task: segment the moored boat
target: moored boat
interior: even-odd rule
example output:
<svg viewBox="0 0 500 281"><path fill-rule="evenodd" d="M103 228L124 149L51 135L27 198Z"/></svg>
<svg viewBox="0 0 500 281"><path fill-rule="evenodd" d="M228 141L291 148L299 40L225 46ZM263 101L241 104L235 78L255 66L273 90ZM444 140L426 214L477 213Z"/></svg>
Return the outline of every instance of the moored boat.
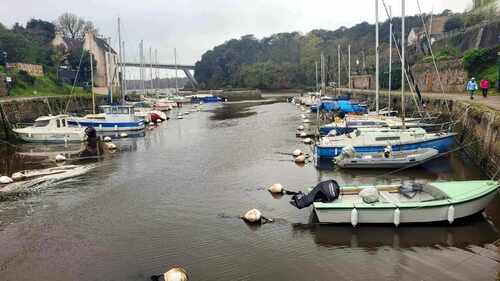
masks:
<svg viewBox="0 0 500 281"><path fill-rule="evenodd" d="M21 128L12 129L21 139L27 142L54 143L82 142L86 141L87 137L85 130L85 126L70 126L69 117L68 115L59 115L55 116L44 116L37 118L32 126Z"/></svg>
<svg viewBox="0 0 500 281"><path fill-rule="evenodd" d="M106 105L101 107L103 114L92 114L81 118L73 117L68 120L68 124L95 128L99 132L129 131L144 130L145 124L144 119L136 118L133 105L114 105L112 106Z"/></svg>

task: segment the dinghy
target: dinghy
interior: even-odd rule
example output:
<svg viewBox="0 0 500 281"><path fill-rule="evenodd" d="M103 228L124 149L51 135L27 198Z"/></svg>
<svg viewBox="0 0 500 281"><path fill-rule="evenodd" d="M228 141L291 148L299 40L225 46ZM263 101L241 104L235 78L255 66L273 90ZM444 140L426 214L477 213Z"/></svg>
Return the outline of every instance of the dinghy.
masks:
<svg viewBox="0 0 500 281"><path fill-rule="evenodd" d="M426 148L411 150L397 151L393 152L391 147L387 147L384 152L376 153L356 153L352 147L345 147L340 156L334 157L334 162L338 167L343 168L374 169L394 169L412 166L411 167L420 165L434 158L439 154L438 150L431 148Z"/></svg>
<svg viewBox="0 0 500 281"><path fill-rule="evenodd" d="M390 224L398 225L402 223L425 223L447 221L451 224L454 220L470 216L483 211L490 202L496 197L500 183L496 181L458 181L422 183L406 183L394 185L367 186L357 187L343 187L338 189L339 193L334 196L324 196L330 194L329 189L319 185L322 189L312 191L314 198L309 195L294 196L293 205L303 208L312 204L315 212L320 223L350 223L354 226L367 223ZM367 197L362 194L365 190L370 190L370 201L366 201Z"/></svg>

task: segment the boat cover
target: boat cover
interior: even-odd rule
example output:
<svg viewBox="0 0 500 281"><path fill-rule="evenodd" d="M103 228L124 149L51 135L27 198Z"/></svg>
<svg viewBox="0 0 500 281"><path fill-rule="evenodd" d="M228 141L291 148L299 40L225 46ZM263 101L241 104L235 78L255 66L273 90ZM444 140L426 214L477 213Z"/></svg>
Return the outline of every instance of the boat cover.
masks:
<svg viewBox="0 0 500 281"><path fill-rule="evenodd" d="M307 194L300 192L292 197L292 201L290 201L291 204L299 209L305 208L311 205L315 202L320 202L327 203L332 202L338 198L340 192L340 188L338 184L335 180L329 180L320 183L315 187Z"/></svg>

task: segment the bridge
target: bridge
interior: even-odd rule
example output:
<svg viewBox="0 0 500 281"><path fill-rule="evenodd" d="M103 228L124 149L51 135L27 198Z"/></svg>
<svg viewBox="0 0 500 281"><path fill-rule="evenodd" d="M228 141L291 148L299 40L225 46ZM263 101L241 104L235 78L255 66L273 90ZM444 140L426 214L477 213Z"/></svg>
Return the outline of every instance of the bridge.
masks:
<svg viewBox="0 0 500 281"><path fill-rule="evenodd" d="M192 65L186 65L164 64L159 64L155 63L151 64L147 63L142 64L140 63L126 62L121 64L121 66L125 67L144 68L167 69L173 70L177 69L183 71L194 87L198 87L198 84L192 72L191 71L195 72L194 71L195 67Z"/></svg>

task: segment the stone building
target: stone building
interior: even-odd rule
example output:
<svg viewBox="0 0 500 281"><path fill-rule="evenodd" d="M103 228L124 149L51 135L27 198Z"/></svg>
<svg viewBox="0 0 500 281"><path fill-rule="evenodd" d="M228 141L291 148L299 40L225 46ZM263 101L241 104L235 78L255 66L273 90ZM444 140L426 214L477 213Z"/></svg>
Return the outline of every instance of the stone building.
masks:
<svg viewBox="0 0 500 281"><path fill-rule="evenodd" d="M108 43L106 39L97 36L93 33L86 33L83 41L75 39L64 38L61 33L56 33L56 35L52 42L53 47L58 47L62 46L66 49L77 47L83 47L83 49L92 53L97 65L95 66L94 77L94 87L103 89L102 92L105 93L110 85L115 86L119 86L120 80L120 76L118 64L118 54Z"/></svg>

